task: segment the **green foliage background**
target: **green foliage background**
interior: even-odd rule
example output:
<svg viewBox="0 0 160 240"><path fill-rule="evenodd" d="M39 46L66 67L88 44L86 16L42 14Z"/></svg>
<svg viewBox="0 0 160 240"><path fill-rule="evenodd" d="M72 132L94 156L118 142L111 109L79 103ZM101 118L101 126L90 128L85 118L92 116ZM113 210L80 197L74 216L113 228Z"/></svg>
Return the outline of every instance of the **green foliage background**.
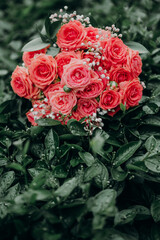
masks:
<svg viewBox="0 0 160 240"><path fill-rule="evenodd" d="M23 239L46 240L79 240L83 239L90 240L160 240L160 234L160 110L160 0L127 1L105 0L98 1L88 0L77 1L47 0L9 0L0 2L0 134L0 238L4 240L19 240ZM150 53L141 55L143 62L143 71L140 77L147 87L144 91L144 95L140 105L126 112L117 114L113 119L104 114L103 119L105 126L102 131L96 130L91 138L86 135L81 124L75 121L69 123L67 127L56 125L50 122L40 122L40 127L31 127L26 120L25 114L30 107L30 101L18 98L12 91L10 85L11 74L17 64L21 64L21 51L22 46L37 35L36 24L41 27L48 12L57 10L67 4L70 10L76 10L82 14L92 13L100 25L110 25L114 24L121 29L124 41L136 41L144 45Z"/></svg>

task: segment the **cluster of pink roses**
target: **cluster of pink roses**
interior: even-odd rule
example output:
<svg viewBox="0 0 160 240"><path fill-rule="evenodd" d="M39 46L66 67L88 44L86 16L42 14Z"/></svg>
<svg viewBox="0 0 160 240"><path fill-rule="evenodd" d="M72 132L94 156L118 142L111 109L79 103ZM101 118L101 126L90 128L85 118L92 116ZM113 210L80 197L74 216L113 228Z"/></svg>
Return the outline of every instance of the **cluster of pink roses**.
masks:
<svg viewBox="0 0 160 240"><path fill-rule="evenodd" d="M79 120L84 117L91 116L98 111L103 111L112 116L120 109L120 103L126 106L126 109L138 105L142 95L142 86L138 77L141 72L142 64L138 51L135 51L126 46L118 36L113 36L110 30L102 29L91 26L85 27L80 21L72 20L67 23L62 25L57 34L57 44L61 51L54 57L47 55L47 51L50 46L41 50L30 52L24 52L23 57L24 67L17 66L12 75L11 85L15 93L20 96L31 100L33 107L27 114L28 120L34 125L38 124L35 121L40 118L49 118L56 119L61 121L65 119L65 123L69 119L73 118Z"/></svg>

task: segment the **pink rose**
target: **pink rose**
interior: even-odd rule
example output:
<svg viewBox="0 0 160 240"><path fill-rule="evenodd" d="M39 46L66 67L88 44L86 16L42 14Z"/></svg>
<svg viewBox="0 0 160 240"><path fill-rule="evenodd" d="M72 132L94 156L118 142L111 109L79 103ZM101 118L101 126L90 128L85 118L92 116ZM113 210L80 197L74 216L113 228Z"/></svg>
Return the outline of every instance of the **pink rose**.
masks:
<svg viewBox="0 0 160 240"><path fill-rule="evenodd" d="M124 64L126 61L126 56L128 47L124 44L122 40L117 37L116 38L112 38L108 39L107 44L106 42L105 50L103 55L105 59L103 60L109 62L111 63L109 64L115 65L120 64Z"/></svg>
<svg viewBox="0 0 160 240"><path fill-rule="evenodd" d="M131 76L130 68L127 66L123 66L125 67L119 66L117 65L116 67L112 66L114 67L111 67L109 74L110 78L110 81L114 81L118 83L126 81L129 81L133 79L132 74Z"/></svg>
<svg viewBox="0 0 160 240"><path fill-rule="evenodd" d="M57 44L60 48L72 50L76 50L77 48L81 48L81 44L84 40L86 35L86 33L83 26L79 21L75 20L73 21L68 22L70 23L65 24L62 26L61 27L57 34Z"/></svg>
<svg viewBox="0 0 160 240"><path fill-rule="evenodd" d="M103 88L103 84L101 80L98 79L98 75L93 71L96 75L96 78L92 78L90 83L81 91L80 90L76 92L77 97L86 98L86 99L89 98L95 98L99 96L102 92Z"/></svg>
<svg viewBox="0 0 160 240"><path fill-rule="evenodd" d="M35 98L39 98L40 90L36 87L34 85L32 81L30 80L27 69L26 68L17 66L13 73L12 74L11 87L12 85L13 90L18 96L23 97L28 99Z"/></svg>
<svg viewBox="0 0 160 240"><path fill-rule="evenodd" d="M66 115L70 114L73 108L76 104L77 103L77 99L75 93L72 91L68 93L66 91L65 93L62 87L60 89L52 92L53 91L49 91L48 94L49 100L52 110L54 113L58 113L60 112L65 115Z"/></svg>
<svg viewBox="0 0 160 240"><path fill-rule="evenodd" d="M49 98L48 93L50 92L54 93L52 92L60 90L62 89L62 86L60 82L56 82L58 83L51 84L44 90L43 91L44 95L48 98Z"/></svg>
<svg viewBox="0 0 160 240"><path fill-rule="evenodd" d="M79 58L77 54L76 53L72 51L73 52L63 52L65 51L61 52L58 54L57 55L55 58L56 62L57 62L58 72L59 77L61 78L63 73L63 66L64 66L70 63L71 59L74 58L78 59Z"/></svg>
<svg viewBox="0 0 160 240"><path fill-rule="evenodd" d="M124 104L126 104L126 108L132 107L138 105L140 100L141 100L142 96L142 94L143 88L138 79L135 79L130 82L124 82L120 83L120 89L123 93L123 97L122 102Z"/></svg>
<svg viewBox="0 0 160 240"><path fill-rule="evenodd" d="M82 90L90 83L91 75L89 68L88 70L88 65L84 65L83 62L83 60L73 59L71 59L71 62L67 65L64 66L64 71L61 80L61 84L64 85L68 85L66 86L72 89L81 90Z"/></svg>
<svg viewBox="0 0 160 240"><path fill-rule="evenodd" d="M127 57L127 65L130 67L131 73L133 77L133 78L137 78L140 74L142 71L142 64L141 57L139 55L138 51L135 51L131 49L129 49Z"/></svg>
<svg viewBox="0 0 160 240"><path fill-rule="evenodd" d="M81 118L87 116L89 116L96 112L98 107L99 107L99 104L96 99L86 99L80 98L77 103L77 110L76 110Z"/></svg>
<svg viewBox="0 0 160 240"><path fill-rule="evenodd" d="M22 58L25 64L25 66L29 67L28 66L32 63L31 62L35 55L43 53L46 53L46 48L45 49L29 52L25 52L23 53L23 57Z"/></svg>
<svg viewBox="0 0 160 240"><path fill-rule="evenodd" d="M76 119L78 122L82 117L83 119L83 117L79 111L78 110L77 108L76 110L72 111L71 119Z"/></svg>
<svg viewBox="0 0 160 240"><path fill-rule="evenodd" d="M121 96L120 93L113 90L108 90L104 91L100 97L100 101L99 104L101 108L105 110L112 109L116 107L120 104L121 100Z"/></svg>
<svg viewBox="0 0 160 240"><path fill-rule="evenodd" d="M99 33L99 32L98 28L95 28L91 26L90 27L86 27L85 29L86 35L85 43L86 41L89 48L90 47L94 45L98 42L99 39L96 37ZM89 44L90 41L91 44Z"/></svg>
<svg viewBox="0 0 160 240"><path fill-rule="evenodd" d="M82 55L82 59L84 59L84 61L88 64L94 62L95 62L95 66L97 63L98 61L99 63L99 59L97 58L95 58L95 54L92 52L83 52Z"/></svg>
<svg viewBox="0 0 160 240"><path fill-rule="evenodd" d="M43 54L41 54L36 57L36 58L32 60L31 64L28 69L29 70L30 78L35 85L41 89L43 89L53 82L56 77L57 71L57 64L54 58L51 56Z"/></svg>
<svg viewBox="0 0 160 240"><path fill-rule="evenodd" d="M103 86L102 90L104 90L108 87L109 83L109 74L107 73L102 69L101 71L96 71L97 75L98 73L99 79L101 79Z"/></svg>

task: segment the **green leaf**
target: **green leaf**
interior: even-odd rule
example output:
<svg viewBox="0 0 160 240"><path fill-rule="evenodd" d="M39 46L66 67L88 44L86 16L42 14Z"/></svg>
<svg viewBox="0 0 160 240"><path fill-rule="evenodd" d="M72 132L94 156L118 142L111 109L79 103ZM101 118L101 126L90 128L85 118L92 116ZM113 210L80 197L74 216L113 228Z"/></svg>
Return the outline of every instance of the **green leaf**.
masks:
<svg viewBox="0 0 160 240"><path fill-rule="evenodd" d="M23 52L30 52L40 50L45 48L49 46L51 44L47 43L44 43L41 38L37 38L33 40L26 44L22 49Z"/></svg>
<svg viewBox="0 0 160 240"><path fill-rule="evenodd" d="M144 119L144 124L146 125L160 127L160 117L156 116L151 116L153 117L148 117Z"/></svg>
<svg viewBox="0 0 160 240"><path fill-rule="evenodd" d="M68 180L61 186L56 190L54 194L55 194L56 197L67 198L77 186L78 184L77 178L75 177L73 178Z"/></svg>
<svg viewBox="0 0 160 240"><path fill-rule="evenodd" d="M45 21L45 28L47 36L51 39L53 39L56 35L56 34L60 28L61 24L61 21L58 21L51 23L51 19L50 21L49 17L48 15Z"/></svg>
<svg viewBox="0 0 160 240"><path fill-rule="evenodd" d="M158 88L154 89L151 96L154 97L156 97L160 95L160 87L156 87ZM157 76L157 78L158 78L158 77Z"/></svg>
<svg viewBox="0 0 160 240"><path fill-rule="evenodd" d="M94 180L96 184L99 188L104 189L109 185L109 180L108 182L109 178L109 174L107 168L101 163L102 166L101 173L96 176L95 176Z"/></svg>
<svg viewBox="0 0 160 240"><path fill-rule="evenodd" d="M74 167L75 167L81 163L83 163L82 159L79 157L75 157L77 158L72 158L70 161L71 166Z"/></svg>
<svg viewBox="0 0 160 240"><path fill-rule="evenodd" d="M7 215L8 211L7 212L8 208L7 206L9 205L5 202L0 202L0 219L2 219Z"/></svg>
<svg viewBox="0 0 160 240"><path fill-rule="evenodd" d="M124 145L120 148L119 149L116 154L116 157L114 161L114 167L118 167L119 166L131 158L133 155L141 145L141 141L134 141L129 143L128 143Z"/></svg>
<svg viewBox="0 0 160 240"><path fill-rule="evenodd" d="M106 217L104 216L99 215L95 215L93 219L93 225L92 223L93 227L93 230L98 230L103 229L106 221Z"/></svg>
<svg viewBox="0 0 160 240"><path fill-rule="evenodd" d="M40 189L44 184L46 180L46 172L44 171L42 171L35 177L34 178L30 185L30 188L35 189Z"/></svg>
<svg viewBox="0 0 160 240"><path fill-rule="evenodd" d="M146 149L148 152L152 152L156 147L157 143L156 138L155 140L154 136L151 136L146 140L145 145Z"/></svg>
<svg viewBox="0 0 160 240"><path fill-rule="evenodd" d="M84 129L84 124L82 124L76 120L72 119L67 122L67 126L71 133L76 136L87 136L88 134Z"/></svg>
<svg viewBox="0 0 160 240"><path fill-rule="evenodd" d="M84 182L87 182L91 180L98 175L101 174L102 170L102 165L100 163L96 162L94 163L93 163L91 167L89 167L85 170L84 177Z"/></svg>
<svg viewBox="0 0 160 240"><path fill-rule="evenodd" d="M142 107L144 108L142 108L145 113L151 115L152 115L158 112L159 110L159 108L157 104L153 103L150 103L144 106Z"/></svg>
<svg viewBox="0 0 160 240"><path fill-rule="evenodd" d="M36 126L32 126L30 129L30 131L31 137L35 138L36 137L44 130L44 127Z"/></svg>
<svg viewBox="0 0 160 240"><path fill-rule="evenodd" d="M150 170L156 173L160 173L160 157L158 156L153 157L155 156L151 157L150 157L146 159L145 160L145 166Z"/></svg>
<svg viewBox="0 0 160 240"><path fill-rule="evenodd" d="M3 157L0 156L0 167L7 165L8 161L8 157L7 159L4 155L4 157L2 156Z"/></svg>
<svg viewBox="0 0 160 240"><path fill-rule="evenodd" d="M11 185L14 181L15 179L15 173L12 171L11 171L4 173L0 178L0 195L2 195Z"/></svg>
<svg viewBox="0 0 160 240"><path fill-rule="evenodd" d="M63 88L64 91L66 92L70 92L72 89L68 87L67 86L66 84Z"/></svg>
<svg viewBox="0 0 160 240"><path fill-rule="evenodd" d="M4 114L6 115L2 115L1 113L0 118L0 124L4 124L8 122L8 115Z"/></svg>
<svg viewBox="0 0 160 240"><path fill-rule="evenodd" d="M59 139L57 133L51 129L50 129L46 137L45 138L45 148L47 157L49 161L55 156L55 153L58 146L59 148Z"/></svg>
<svg viewBox="0 0 160 240"><path fill-rule="evenodd" d="M115 190L111 189L107 189L98 193L96 196L89 199L87 205L88 209L94 213L92 214L97 214L107 216L114 216L116 211L115 203L116 197L117 195Z"/></svg>
<svg viewBox="0 0 160 240"><path fill-rule="evenodd" d="M71 146L67 144L64 144L60 146L59 151L57 151L57 154L59 158L62 158L70 151L71 147Z"/></svg>
<svg viewBox="0 0 160 240"><path fill-rule="evenodd" d="M136 210L134 209L125 209L121 211L116 213L114 221L115 226L118 225L123 225L128 223L133 222L133 221L136 216Z"/></svg>
<svg viewBox="0 0 160 240"><path fill-rule="evenodd" d="M65 165L59 165L57 166L56 166L53 172L54 176L54 177L61 178L66 178L68 174L68 173L67 169Z"/></svg>
<svg viewBox="0 0 160 240"><path fill-rule="evenodd" d="M88 152L80 152L78 153L81 159L85 162L88 167L90 167L95 161L94 157Z"/></svg>
<svg viewBox="0 0 160 240"><path fill-rule="evenodd" d="M109 144L117 147L121 147L122 144L115 138L111 136L105 141Z"/></svg>
<svg viewBox="0 0 160 240"><path fill-rule="evenodd" d="M97 128L93 136L90 141L90 146L93 152L96 153L101 154L99 155L104 155L103 147L105 143L109 137L109 136L105 131L98 129Z"/></svg>
<svg viewBox="0 0 160 240"><path fill-rule="evenodd" d="M6 193L5 200L6 200L10 201L15 199L15 197L19 194L20 190L20 188L21 188L19 183L17 183L17 184L7 190L7 195Z"/></svg>
<svg viewBox="0 0 160 240"><path fill-rule="evenodd" d="M28 169L28 171L32 178L34 178L40 174L43 170L33 168L29 168L31 169Z"/></svg>
<svg viewBox="0 0 160 240"><path fill-rule="evenodd" d="M111 170L112 178L117 181L124 181L128 174L128 172L124 171L120 166L116 168L112 168Z"/></svg>
<svg viewBox="0 0 160 240"><path fill-rule="evenodd" d="M25 173L25 168L24 170L23 165L22 167L19 163L13 162L14 163L10 163L7 167L21 172Z"/></svg>
<svg viewBox="0 0 160 240"><path fill-rule="evenodd" d="M4 69L1 69L0 72L0 77L3 76L4 76L8 74L8 70Z"/></svg>
<svg viewBox="0 0 160 240"><path fill-rule="evenodd" d="M120 103L120 108L124 113L126 110L126 104Z"/></svg>
<svg viewBox="0 0 160 240"><path fill-rule="evenodd" d="M131 170L138 171L148 172L148 170L144 163L144 161L134 161L136 162L126 164L127 169Z"/></svg>
<svg viewBox="0 0 160 240"><path fill-rule="evenodd" d="M124 44L126 45L130 48L139 52L140 53L149 53L149 51L141 44L137 42L131 41L127 42Z"/></svg>
<svg viewBox="0 0 160 240"><path fill-rule="evenodd" d="M90 18L90 22L93 27L98 27L98 24L94 17L91 15L88 17Z"/></svg>
<svg viewBox="0 0 160 240"><path fill-rule="evenodd" d="M54 57L59 53L60 49L61 48L57 48L51 47L47 50L47 55L52 55L50 56Z"/></svg>
<svg viewBox="0 0 160 240"><path fill-rule="evenodd" d="M148 208L141 205L133 205L135 206L131 206L130 209L134 209L136 213L136 220L141 220L145 219L150 218L151 214L150 215L150 210Z"/></svg>
<svg viewBox="0 0 160 240"><path fill-rule="evenodd" d="M151 205L151 214L155 222L159 222L160 220L160 199L157 199L153 201Z"/></svg>
<svg viewBox="0 0 160 240"><path fill-rule="evenodd" d="M36 143L32 143L30 149L31 153L36 157L41 158L44 153L44 147L43 143L38 143L34 142Z"/></svg>
<svg viewBox="0 0 160 240"><path fill-rule="evenodd" d="M45 118L47 119L40 119L36 121L38 124L38 126L54 126L62 124L61 123L61 122L57 120L51 119L47 118L49 119Z"/></svg>

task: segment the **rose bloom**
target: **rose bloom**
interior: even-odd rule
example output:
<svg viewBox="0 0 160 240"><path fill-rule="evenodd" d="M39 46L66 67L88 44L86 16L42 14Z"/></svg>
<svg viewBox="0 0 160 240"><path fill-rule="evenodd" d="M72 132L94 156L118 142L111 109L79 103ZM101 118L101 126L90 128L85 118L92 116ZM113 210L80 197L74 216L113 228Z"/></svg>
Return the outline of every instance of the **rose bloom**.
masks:
<svg viewBox="0 0 160 240"><path fill-rule="evenodd" d="M130 82L126 82L120 83L120 90L123 91L123 96L122 103L125 104L126 104L126 108L132 107L138 105L140 100L141 100L142 96L142 94L143 88L138 79L134 79L134 80Z"/></svg>
<svg viewBox="0 0 160 240"><path fill-rule="evenodd" d="M59 47L60 48L71 50L76 50L76 49L81 47L81 44L84 40L86 36L86 31L85 33L84 27L79 21L75 20L73 21L68 22L70 23L65 24L62 26L61 27L57 34L57 44Z"/></svg>
<svg viewBox="0 0 160 240"><path fill-rule="evenodd" d="M110 111L107 113L108 115L113 117L120 109L120 108L119 104L118 106L113 109L112 110L114 111Z"/></svg>
<svg viewBox="0 0 160 240"><path fill-rule="evenodd" d="M77 111L81 117L81 118L87 116L91 115L96 112L98 107L99 107L99 104L96 99L86 99L80 98L77 103Z"/></svg>
<svg viewBox="0 0 160 240"><path fill-rule="evenodd" d="M63 73L63 66L64 66L70 63L71 59L74 58L78 59L79 57L77 56L79 55L74 52L75 51L67 52L63 52L65 51L61 52L58 54L57 55L55 58L56 62L57 62L58 72L59 77L61 78Z"/></svg>
<svg viewBox="0 0 160 240"><path fill-rule="evenodd" d="M103 55L106 61L108 61L112 64L115 65L120 64L124 64L126 61L126 56L128 47L124 44L122 40L117 37L116 38L112 38L108 39L107 43L105 47L104 55Z"/></svg>
<svg viewBox="0 0 160 240"><path fill-rule="evenodd" d="M71 119L76 119L78 122L82 117L83 119L83 117L79 111L78 110L77 108L76 110L74 110L73 109L72 114L70 118Z"/></svg>
<svg viewBox="0 0 160 240"><path fill-rule="evenodd" d="M85 28L86 36L85 42L87 42L87 44L90 48L91 45L88 44L89 41L92 45L92 47L94 43L95 45L98 41L98 38L95 37L99 34L99 32L98 28L95 28L91 26L89 27L87 27Z"/></svg>
<svg viewBox="0 0 160 240"><path fill-rule="evenodd" d="M28 69L29 70L30 78L35 85L41 89L43 89L53 82L56 76L57 72L57 64L54 58L51 56L43 54L41 54L36 57L36 58L32 60L31 64Z"/></svg>
<svg viewBox="0 0 160 240"><path fill-rule="evenodd" d="M130 68L127 66L121 67L123 66L118 66L114 67L115 66L111 67L111 68L109 73L110 81L114 81L118 83L126 81L129 81L133 79L132 74L131 76Z"/></svg>
<svg viewBox="0 0 160 240"><path fill-rule="evenodd" d="M102 91L106 89L108 87L109 81L109 74L104 72L103 68L101 71L97 70L96 73L98 74L99 78L100 79L101 79L103 86ZM102 75L105 75L104 79L103 77L102 79Z"/></svg>
<svg viewBox="0 0 160 240"><path fill-rule="evenodd" d="M100 103L99 101L100 108L104 109L105 110L112 109L116 107L120 104L121 100L121 96L120 93L113 90L107 90L105 91L104 91L100 97Z"/></svg>
<svg viewBox="0 0 160 240"><path fill-rule="evenodd" d="M89 52L85 53L87 52L83 52L82 55L82 59L84 59L84 61L88 64L94 62L95 62L95 64L100 61L99 60L98 58L95 58L95 54L92 52L87 53Z"/></svg>
<svg viewBox="0 0 160 240"><path fill-rule="evenodd" d="M131 73L133 77L133 78L137 78L140 74L142 71L142 64L141 57L139 55L138 51L135 51L131 49L128 50L127 60L127 64L130 68Z"/></svg>
<svg viewBox="0 0 160 240"><path fill-rule="evenodd" d="M64 71L61 80L61 84L64 85L68 85L66 86L72 89L81 90L82 90L90 83L91 75L89 68L88 70L88 65L84 65L83 62L83 60L73 59L71 59L71 62L67 65L64 66Z"/></svg>
<svg viewBox="0 0 160 240"><path fill-rule="evenodd" d="M34 85L32 81L30 80L27 69L26 68L17 66L13 73L12 74L11 87L12 85L13 90L18 96L23 97L28 99L33 98L39 98L40 90L36 87Z"/></svg>
<svg viewBox="0 0 160 240"><path fill-rule="evenodd" d="M51 92L57 91L62 89L62 86L60 82L58 82L56 83L51 84L44 90L43 91L44 95L48 98L49 98L48 93Z"/></svg>
<svg viewBox="0 0 160 240"><path fill-rule="evenodd" d="M70 114L73 108L76 104L77 103L77 99L75 93L72 91L68 93L63 90L63 88L60 89L52 92L53 91L49 91L48 94L49 100L51 107L51 108L54 113L58 113L60 112L65 115L66 115Z"/></svg>
<svg viewBox="0 0 160 240"><path fill-rule="evenodd" d="M94 98L99 96L102 92L103 88L103 84L101 80L95 79L97 80L91 80L90 84L87 85L84 89L85 90L79 91L76 92L77 97L86 98L86 99L89 98Z"/></svg>
<svg viewBox="0 0 160 240"><path fill-rule="evenodd" d="M43 53L46 53L46 49L47 48L35 51L29 52L25 52L23 53L23 57L22 58L25 64L25 66L29 67L28 66L32 63L31 62L35 55Z"/></svg>
<svg viewBox="0 0 160 240"><path fill-rule="evenodd" d="M46 118L46 115L50 114L51 110L50 112L50 107L45 101L37 100L32 102L32 106L33 108L26 113L26 115L28 119L28 120L33 126L37 126L36 120L42 118Z"/></svg>

